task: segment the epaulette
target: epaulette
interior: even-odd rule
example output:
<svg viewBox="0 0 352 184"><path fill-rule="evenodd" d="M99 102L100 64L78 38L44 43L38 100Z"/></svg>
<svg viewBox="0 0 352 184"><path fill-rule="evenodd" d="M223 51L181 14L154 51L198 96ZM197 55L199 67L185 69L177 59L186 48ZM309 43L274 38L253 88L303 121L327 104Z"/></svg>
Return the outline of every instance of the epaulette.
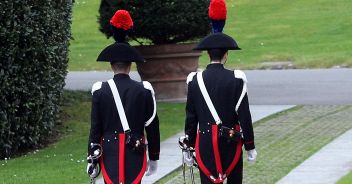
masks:
<svg viewBox="0 0 352 184"><path fill-rule="evenodd" d="M155 94L154 90L150 82L146 81L142 81L144 88L147 89L151 91L154 96Z"/></svg>
<svg viewBox="0 0 352 184"><path fill-rule="evenodd" d="M245 82L247 82L247 80L246 76L244 72L240 70L234 70L235 79L236 78L241 79Z"/></svg>
<svg viewBox="0 0 352 184"><path fill-rule="evenodd" d="M190 83L193 79L193 77L198 73L196 72L193 72L189 73L189 75L187 77L186 83L189 84L189 81Z"/></svg>
<svg viewBox="0 0 352 184"><path fill-rule="evenodd" d="M91 92L93 96L93 94L94 92L100 89L101 89L102 83L103 82L99 81L97 82L96 82L93 84Z"/></svg>

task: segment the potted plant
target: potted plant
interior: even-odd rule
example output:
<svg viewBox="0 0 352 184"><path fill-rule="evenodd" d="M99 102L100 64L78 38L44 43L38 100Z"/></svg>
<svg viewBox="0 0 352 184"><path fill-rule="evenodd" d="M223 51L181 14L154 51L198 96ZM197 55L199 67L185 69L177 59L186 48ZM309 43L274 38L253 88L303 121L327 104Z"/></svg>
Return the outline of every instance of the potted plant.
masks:
<svg viewBox="0 0 352 184"><path fill-rule="evenodd" d="M170 0L102 0L99 10L100 14L99 18L100 30L109 38L112 34L109 21L116 10L121 9L129 10L135 24L132 32L129 37L142 45L136 47L142 54L147 61L146 63L138 64L137 69L142 79L151 82L156 92L156 96L158 100L177 100L184 99L186 95L186 78L189 73L198 69L198 60L201 52L191 50L195 44L191 41L206 36L210 31L209 19L207 15L209 0L191 0L185 1Z"/></svg>

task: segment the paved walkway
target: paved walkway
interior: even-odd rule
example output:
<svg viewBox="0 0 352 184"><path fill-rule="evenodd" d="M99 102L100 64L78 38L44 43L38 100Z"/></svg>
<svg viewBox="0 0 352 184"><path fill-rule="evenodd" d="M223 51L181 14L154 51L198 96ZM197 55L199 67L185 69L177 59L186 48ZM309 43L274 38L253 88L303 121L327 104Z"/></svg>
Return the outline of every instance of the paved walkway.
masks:
<svg viewBox="0 0 352 184"><path fill-rule="evenodd" d="M335 105L352 104L352 100L351 96L352 92L352 69L297 69L293 70L253 70L245 71L249 82L248 85L250 98L250 102L257 105L261 104L265 105L292 104L306 104L310 105L314 104Z"/></svg>
<svg viewBox="0 0 352 184"><path fill-rule="evenodd" d="M149 184L154 183L163 177L172 172L181 166L181 152L178 145L178 139L180 135L183 135L183 132L182 132L169 138L161 143L161 150L160 159L158 163L158 170L157 174L148 177L144 177L142 183L145 184ZM276 105L272 106L260 105L254 105L250 106L253 122L255 122L261 119L270 115L293 107L292 105ZM101 184L104 182L100 180L96 183Z"/></svg>
<svg viewBox="0 0 352 184"><path fill-rule="evenodd" d="M279 181L278 184L294 184L298 183L303 184L331 184L335 183L342 177L352 170L352 129L351 129L324 147L301 164L290 172L290 173Z"/></svg>
<svg viewBox="0 0 352 184"><path fill-rule="evenodd" d="M249 83L248 82L250 104L259 105L276 105L299 104L352 104L352 100L351 96L352 92L352 69L320 69L306 70L298 69L296 70L253 70L243 71L246 73ZM90 90L93 83L97 81L105 81L108 79L112 78L112 72L69 72L66 79L66 89L79 90ZM136 80L141 80L137 72L131 72L131 77Z"/></svg>
<svg viewBox="0 0 352 184"><path fill-rule="evenodd" d="M112 78L114 73L110 72L93 71L83 72L77 71L75 72L70 72L67 74L65 82L66 82L65 89L73 90L77 90L90 91L92 87L93 84L98 81L107 81L107 80ZM130 76L133 80L140 81L141 79L138 73L139 72L131 71Z"/></svg>

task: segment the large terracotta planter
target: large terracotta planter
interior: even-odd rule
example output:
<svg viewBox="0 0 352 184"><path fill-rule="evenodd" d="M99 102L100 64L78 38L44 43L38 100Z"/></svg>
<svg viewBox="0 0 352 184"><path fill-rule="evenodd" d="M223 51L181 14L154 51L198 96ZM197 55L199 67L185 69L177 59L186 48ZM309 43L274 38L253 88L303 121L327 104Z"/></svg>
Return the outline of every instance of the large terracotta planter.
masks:
<svg viewBox="0 0 352 184"><path fill-rule="evenodd" d="M201 52L192 50L196 44L169 44L165 45L135 46L139 50L146 60L146 63L137 64L137 69L142 79L151 82L154 88L156 95L157 100L162 101L177 101L186 99L186 79L188 74L193 71L196 71L198 67L198 62Z"/></svg>

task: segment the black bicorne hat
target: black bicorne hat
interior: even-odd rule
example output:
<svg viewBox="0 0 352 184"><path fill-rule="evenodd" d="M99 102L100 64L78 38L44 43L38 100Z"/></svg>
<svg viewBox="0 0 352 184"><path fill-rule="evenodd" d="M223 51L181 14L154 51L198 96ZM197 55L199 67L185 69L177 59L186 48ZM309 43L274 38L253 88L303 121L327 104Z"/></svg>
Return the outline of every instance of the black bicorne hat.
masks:
<svg viewBox="0 0 352 184"><path fill-rule="evenodd" d="M113 36L116 42L104 48L102 52L98 55L97 61L108 62L112 63L119 62L146 62L142 56L135 48L129 45L126 38L128 34L131 30L133 26L133 22L128 11L124 10L118 10L110 20L111 27L112 25Z"/></svg>
<svg viewBox="0 0 352 184"><path fill-rule="evenodd" d="M120 42L116 42L116 43L110 45L103 50L99 55L97 59L97 61L105 62L109 62L113 63L118 62L137 62L141 63L145 61L141 54L135 48L131 46L127 43Z"/></svg>
<svg viewBox="0 0 352 184"><path fill-rule="evenodd" d="M211 34L202 39L198 45L193 49L196 50L206 50L215 49L234 50L241 50L241 48L239 48L235 40L231 37L223 33L213 33L215 34Z"/></svg>

